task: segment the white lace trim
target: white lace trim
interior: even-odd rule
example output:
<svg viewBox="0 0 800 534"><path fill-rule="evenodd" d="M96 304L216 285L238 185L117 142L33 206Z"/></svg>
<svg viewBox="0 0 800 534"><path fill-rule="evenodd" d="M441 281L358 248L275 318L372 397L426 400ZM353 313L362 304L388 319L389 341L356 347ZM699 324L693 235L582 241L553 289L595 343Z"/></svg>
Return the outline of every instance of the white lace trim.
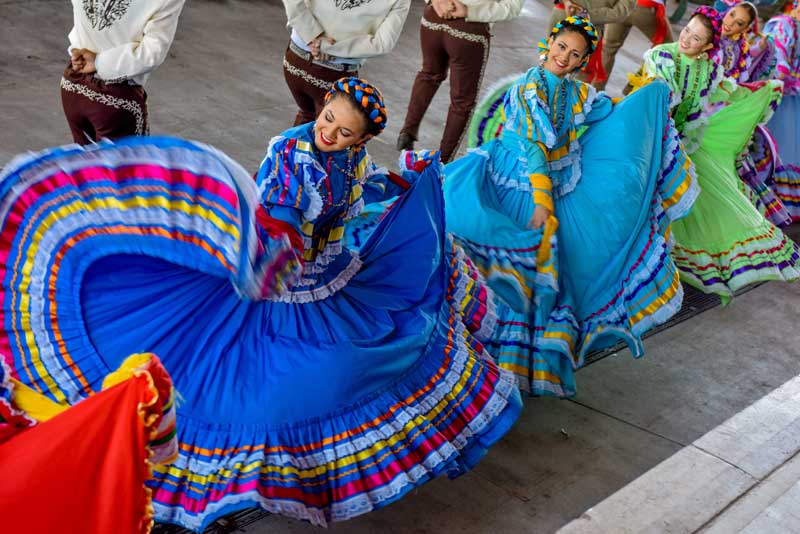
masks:
<svg viewBox="0 0 800 534"><path fill-rule="evenodd" d="M306 290L293 290L280 295L270 295L264 300L269 300L274 302L293 303L298 303L302 304L319 301L329 297L333 295L346 286L352 278L356 274L361 270L362 263L358 256L351 252L352 257L349 265L338 274L329 282L322 286L316 287Z"/></svg>
<svg viewBox="0 0 800 534"><path fill-rule="evenodd" d="M23 418L31 426L35 425L39 422L28 415L28 414L14 406L13 401L15 395L14 390L14 383L10 380L11 376L11 369L1 357L0 360L0 366L2 369L2 373L5 379L4 381L0 382L0 389L7 389L10 398L8 402L0 396L0 402L6 405L10 415Z"/></svg>

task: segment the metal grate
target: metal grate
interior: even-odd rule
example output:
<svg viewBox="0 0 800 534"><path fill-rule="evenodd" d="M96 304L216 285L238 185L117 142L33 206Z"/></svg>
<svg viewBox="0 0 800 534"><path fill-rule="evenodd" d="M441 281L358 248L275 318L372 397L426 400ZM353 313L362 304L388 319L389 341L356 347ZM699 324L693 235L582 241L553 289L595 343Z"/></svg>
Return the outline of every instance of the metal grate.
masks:
<svg viewBox="0 0 800 534"><path fill-rule="evenodd" d="M234 513L219 519L206 528L203 532L205 534L228 534L245 531L241 529L270 515L270 513L264 510L255 508L245 510ZM174 525L156 523L152 530L152 534L194 534L193 532L182 527Z"/></svg>

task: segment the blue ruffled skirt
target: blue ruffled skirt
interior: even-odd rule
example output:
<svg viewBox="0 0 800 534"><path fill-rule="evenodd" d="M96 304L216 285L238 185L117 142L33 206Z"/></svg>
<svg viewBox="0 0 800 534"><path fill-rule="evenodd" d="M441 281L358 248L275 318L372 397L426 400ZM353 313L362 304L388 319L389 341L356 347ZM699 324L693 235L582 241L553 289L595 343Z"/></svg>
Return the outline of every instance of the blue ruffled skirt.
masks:
<svg viewBox="0 0 800 534"><path fill-rule="evenodd" d="M305 303L252 300L253 287L270 285L257 277L274 244L259 242L253 219L258 197L250 175L226 156L208 147L176 139L132 138L85 148L72 146L20 157L7 166L0 181L3 324L0 349L19 378L57 402L75 403L100 389L102 378L132 352L158 353L181 398L177 418L179 457L172 465L155 467L152 488L156 519L199 530L221 515L254 506L320 524L349 518L388 504L441 472L456 475L469 468L511 427L522 405L512 375L495 367L479 340L494 324L489 295L474 268L455 250L445 234L439 170L434 164L420 174L411 190L388 211L357 254L342 254L339 290L325 299Z"/></svg>
<svg viewBox="0 0 800 534"><path fill-rule="evenodd" d="M636 358L644 354L640 335L678 312L683 298L678 273L670 257L669 223L687 213L698 193L690 165L668 114L669 89L662 83L653 83L623 100L605 120L592 124L579 139L582 148L581 173L573 190L555 199L555 217L540 232L525 228L534 210L530 185L516 148L496 139L446 167L445 195L447 210L447 226L483 274L497 296L498 328L488 346L501 367L516 373L520 387L534 395L574 396L575 392L573 369L582 365L587 353L625 340Z"/></svg>

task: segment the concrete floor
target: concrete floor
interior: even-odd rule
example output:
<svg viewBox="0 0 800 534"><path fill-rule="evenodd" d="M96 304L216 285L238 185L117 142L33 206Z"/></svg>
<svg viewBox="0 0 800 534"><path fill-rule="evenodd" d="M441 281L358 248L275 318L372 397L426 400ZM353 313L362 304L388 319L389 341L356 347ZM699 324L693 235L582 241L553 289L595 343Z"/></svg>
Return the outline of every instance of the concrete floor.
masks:
<svg viewBox="0 0 800 534"><path fill-rule="evenodd" d="M448 533L549 533L555 531L642 475L787 381L800 374L796 318L800 312L800 285L769 283L739 297L728 308L716 308L645 340L646 357L634 361L626 351L597 363L577 373L578 393L576 400L529 399L515 427L472 472L456 480L439 479L389 507L345 523L334 525L329 531L352 534L387 533L429 534ZM247 528L245 532L263 534L298 534L314 532L317 528L273 515ZM695 476L701 479L711 475L698 469ZM794 427L794 438L800 438L800 428Z"/></svg>
<svg viewBox="0 0 800 534"><path fill-rule="evenodd" d="M282 59L289 36L280 0L189 0L185 6L169 58L151 78L147 86L152 133L176 135L213 144L250 169L256 170L270 138L291 126L296 110L282 73ZM0 166L18 153L61 144L72 141L60 106L59 80L66 62L67 34L71 27L71 11L64 0L0 0L0 125ZM370 154L386 164L393 164L399 154L393 149L405 112L415 73L421 64L418 33L423 2L415 0L398 47L391 55L369 61L361 74L382 88L390 116L386 131L370 143ZM483 87L500 77L528 69L537 60L536 43L542 36L549 9L543 0L527 0L521 19L496 26ZM449 85L443 84L422 125L419 147L437 147L447 112ZM647 43L643 36L633 31L629 50L623 51L609 89L620 91L626 73L635 69Z"/></svg>
<svg viewBox="0 0 800 534"><path fill-rule="evenodd" d="M331 528L331 532L364 533L552 533L799 373L797 318L800 313L800 286L770 283L745 294L726 309L717 308L646 340L647 356L634 362L627 351L598 363L578 373L579 393L575 400L530 399L517 425L488 455L475 471L454 481L439 479L385 509ZM282 5L276 0L192 0L187 3L170 57L151 79L148 86L152 133L177 135L213 144L255 171L270 138L289 126L295 111L279 65L288 37ZM58 81L65 62L66 37L72 14L64 0L0 0L0 166L17 153L70 141L60 104ZM405 110L414 74L420 63L417 26L423 2L415 1L400 43L392 55L369 62L362 75L382 86L391 114L386 132L370 143L370 152L380 161L391 166L397 155L393 147ZM485 86L499 77L527 69L536 59L535 42L542 36L549 8L543 0L527 0L522 18L496 27ZM608 89L618 94L626 73L635 69L648 43L635 30L619 59ZM419 146L436 146L447 108L447 88L445 84L428 112ZM275 534L311 532L313 527L280 517L270 517L246 528L246 532Z"/></svg>

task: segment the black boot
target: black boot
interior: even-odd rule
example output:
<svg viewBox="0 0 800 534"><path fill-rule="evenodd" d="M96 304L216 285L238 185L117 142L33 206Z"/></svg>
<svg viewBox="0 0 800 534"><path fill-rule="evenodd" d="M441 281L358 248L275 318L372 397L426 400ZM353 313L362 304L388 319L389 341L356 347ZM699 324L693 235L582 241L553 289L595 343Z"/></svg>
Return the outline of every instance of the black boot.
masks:
<svg viewBox="0 0 800 534"><path fill-rule="evenodd" d="M398 137L396 144L396 148L398 151L403 150L414 150L414 142L417 140L412 136L405 132L401 132Z"/></svg>

